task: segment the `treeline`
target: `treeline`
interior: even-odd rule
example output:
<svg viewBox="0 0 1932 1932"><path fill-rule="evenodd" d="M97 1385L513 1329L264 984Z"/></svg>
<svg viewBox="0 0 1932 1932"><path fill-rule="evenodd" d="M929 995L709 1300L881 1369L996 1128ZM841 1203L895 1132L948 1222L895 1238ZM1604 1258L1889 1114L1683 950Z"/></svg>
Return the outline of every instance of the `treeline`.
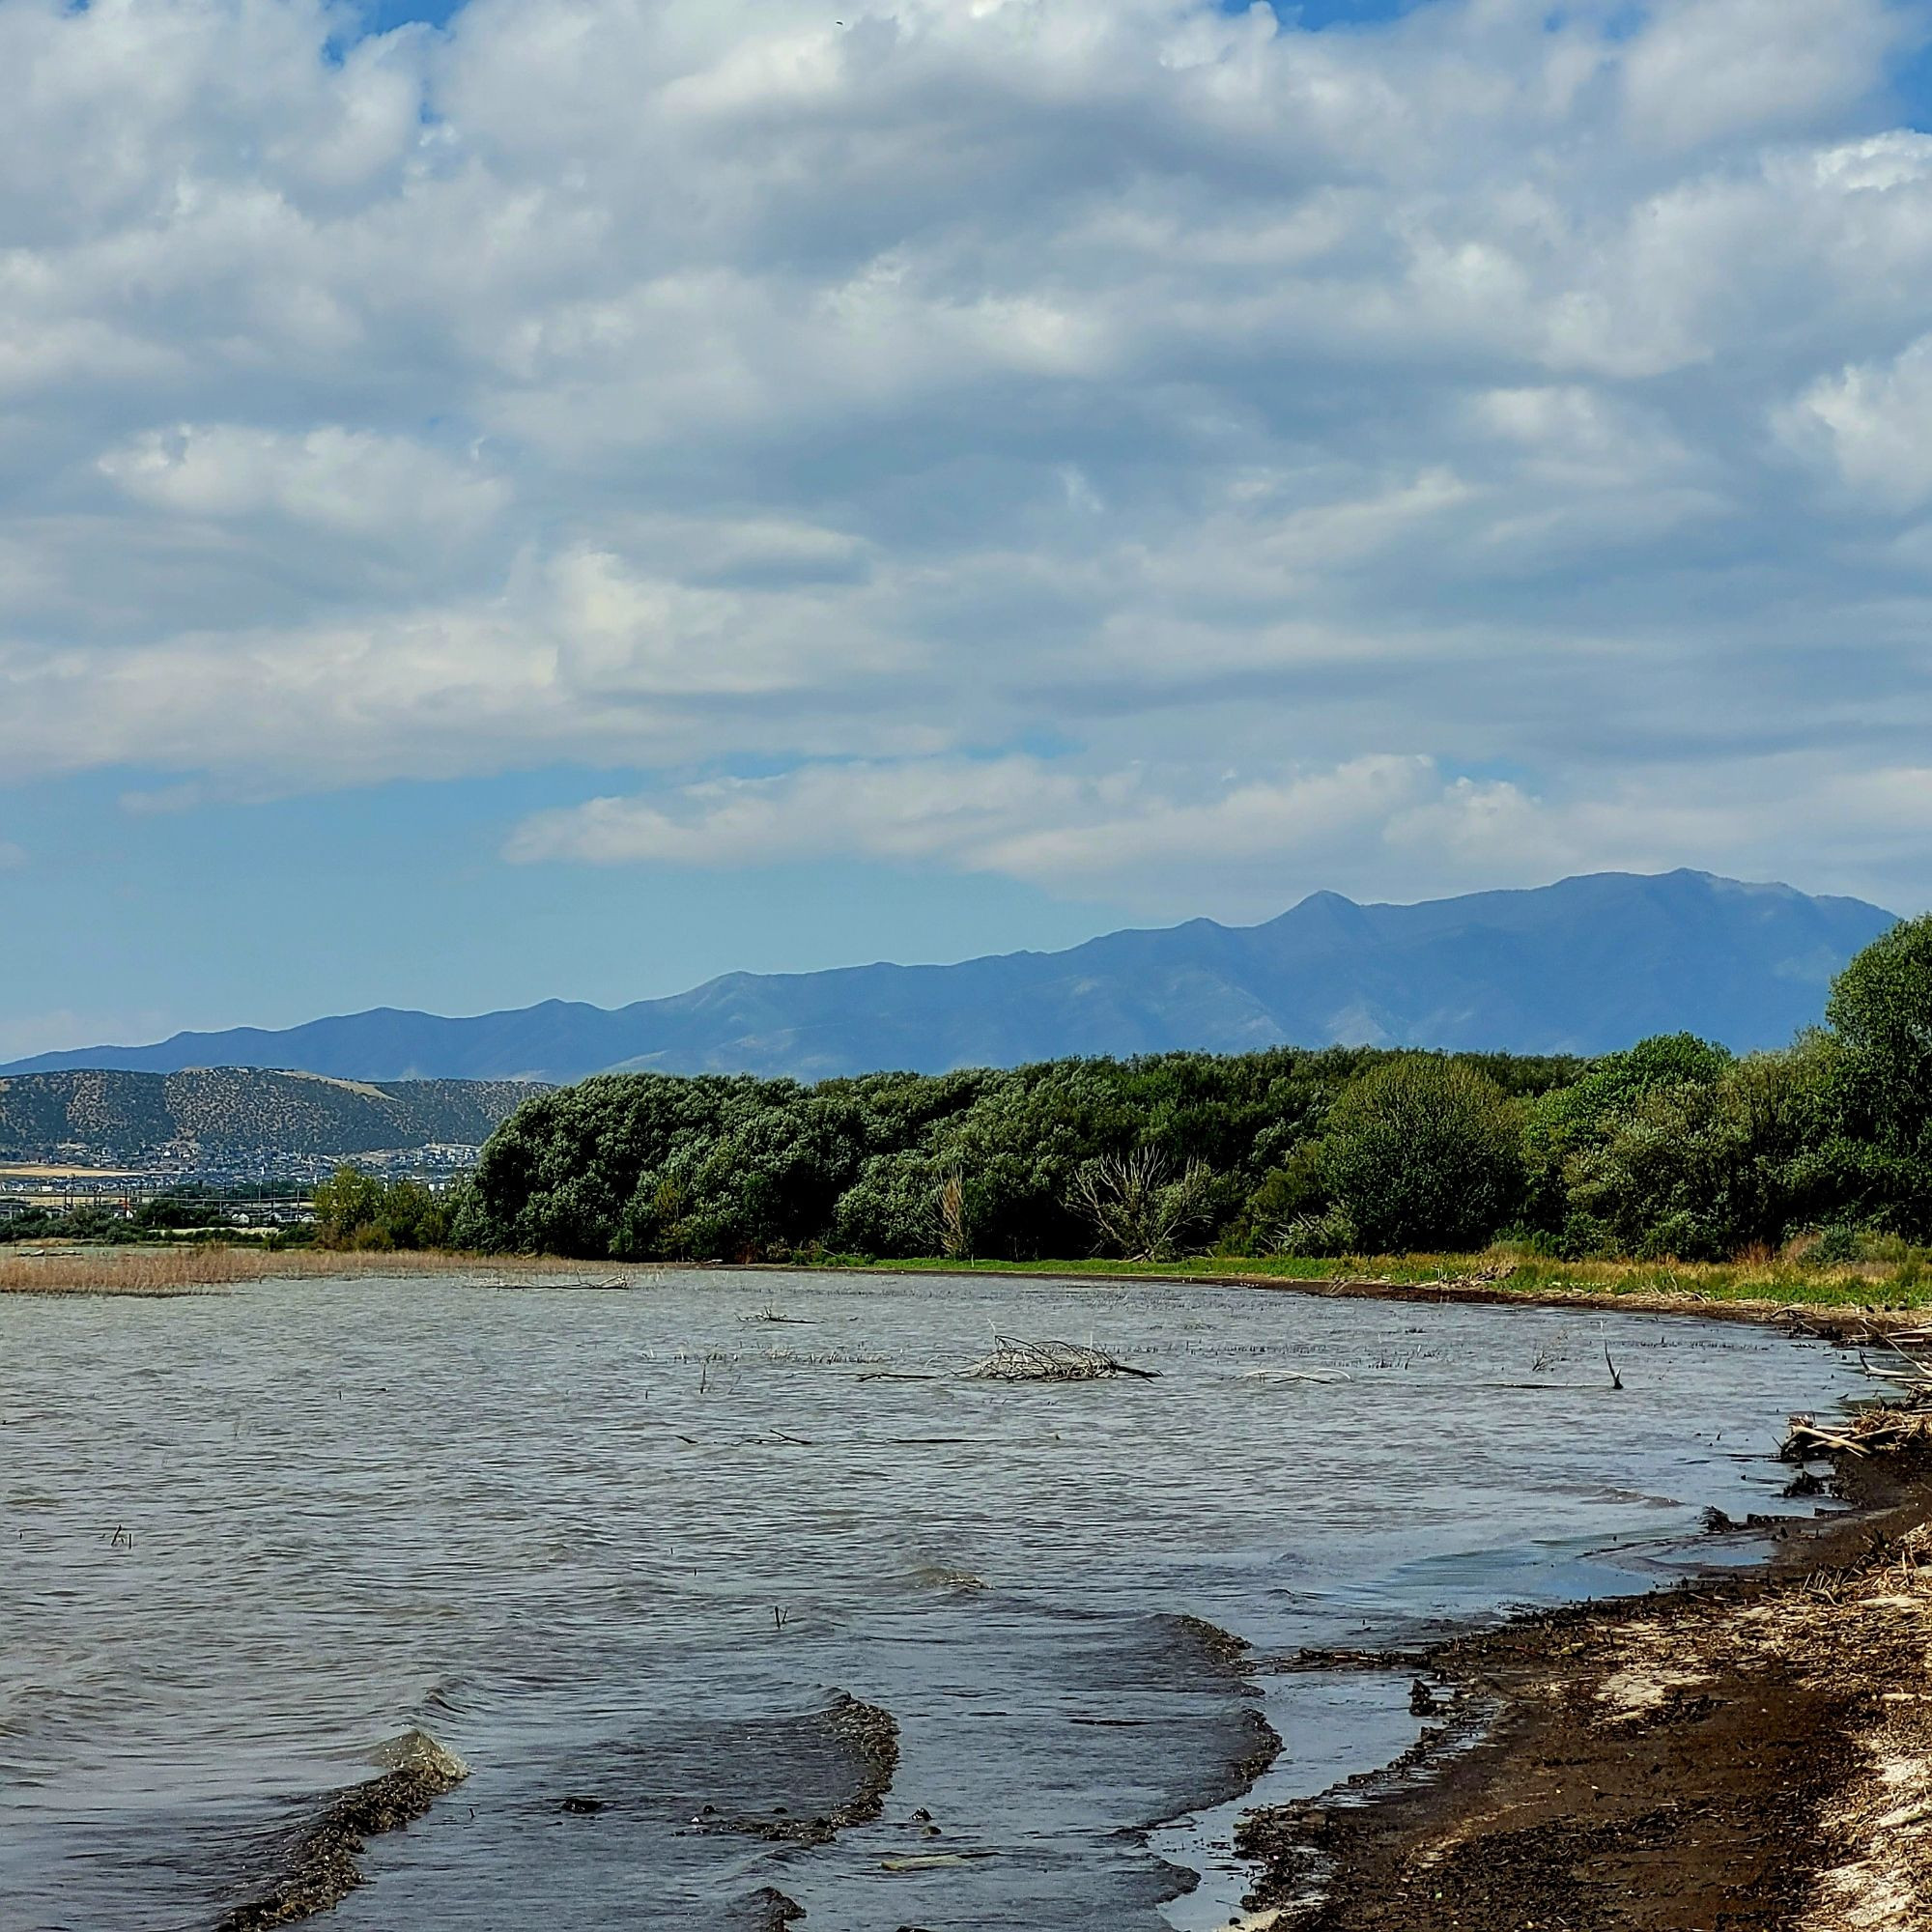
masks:
<svg viewBox="0 0 1932 1932"><path fill-rule="evenodd" d="M1468 1249L1503 1236L1550 1253L1720 1260L1815 1233L1827 1253L1850 1253L1868 1235L1932 1239L1932 918L1902 925L1862 952L1835 981L1823 1025L1785 1052L1741 1058L1690 1036L1660 1037L1598 1061L1335 1049L1054 1062L1016 1069L838 1079L814 1086L750 1078L606 1075L526 1101L489 1141L470 1185L436 1203L455 1246L615 1259L787 1259L822 1254L1059 1260L1093 1253L1155 1258L1181 1252L1331 1254Z"/></svg>

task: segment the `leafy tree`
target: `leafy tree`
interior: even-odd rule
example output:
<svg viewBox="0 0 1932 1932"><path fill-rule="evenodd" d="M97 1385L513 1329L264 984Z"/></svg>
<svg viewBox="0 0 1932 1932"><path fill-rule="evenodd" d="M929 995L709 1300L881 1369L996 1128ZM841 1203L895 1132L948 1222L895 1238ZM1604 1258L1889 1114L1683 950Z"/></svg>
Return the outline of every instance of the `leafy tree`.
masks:
<svg viewBox="0 0 1932 1932"><path fill-rule="evenodd" d="M449 1244L461 1206L414 1179L384 1180L345 1164L315 1190L316 1240L322 1248L376 1250L440 1248Z"/></svg>
<svg viewBox="0 0 1932 1932"><path fill-rule="evenodd" d="M1920 1238L1932 1236L1932 915L1901 923L1863 950L1836 979L1826 1009L1831 1044L1831 1129L1808 1165L1814 1195L1834 1199L1848 1219L1881 1224Z"/></svg>
<svg viewBox="0 0 1932 1932"><path fill-rule="evenodd" d="M1432 1056L1412 1056L1385 1063L1345 1093L1329 1116L1324 1140L1324 1168L1335 1200L1369 1251L1474 1247L1486 1242L1518 1207L1522 1181L1520 1132L1517 1111L1490 1078L1464 1064Z"/></svg>
<svg viewBox="0 0 1932 1932"><path fill-rule="evenodd" d="M317 1186L313 1199L316 1217L316 1240L323 1247L341 1249L355 1247L378 1223L384 1190L383 1181L349 1165L339 1166L330 1179Z"/></svg>
<svg viewBox="0 0 1932 1932"><path fill-rule="evenodd" d="M1932 1110L1932 915L1901 923L1863 950L1834 980L1825 1018L1843 1049L1836 1070L1848 1119L1876 1143L1903 1152L1918 1152Z"/></svg>
<svg viewBox="0 0 1932 1932"><path fill-rule="evenodd" d="M1727 1049L1687 1033L1650 1037L1595 1063L1582 1077L1545 1093L1528 1107L1524 1122L1525 1189L1522 1213L1529 1226L1564 1236L1564 1245L1576 1253L1618 1244L1596 1206L1577 1200L1576 1184L1656 1094L1714 1087L1733 1062Z"/></svg>

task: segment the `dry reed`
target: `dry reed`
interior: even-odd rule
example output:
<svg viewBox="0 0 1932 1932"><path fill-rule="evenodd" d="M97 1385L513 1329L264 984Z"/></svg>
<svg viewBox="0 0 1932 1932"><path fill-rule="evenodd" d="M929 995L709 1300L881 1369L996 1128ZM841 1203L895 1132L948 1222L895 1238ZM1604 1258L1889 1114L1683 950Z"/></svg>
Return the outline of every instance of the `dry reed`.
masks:
<svg viewBox="0 0 1932 1932"><path fill-rule="evenodd" d="M59 1248L0 1254L0 1293L88 1294L156 1296L190 1294L269 1279L450 1275L486 1278L515 1275L582 1277L582 1264L555 1259L477 1260L441 1253L389 1252L340 1252L306 1249L275 1251L256 1247L199 1243L175 1247Z"/></svg>

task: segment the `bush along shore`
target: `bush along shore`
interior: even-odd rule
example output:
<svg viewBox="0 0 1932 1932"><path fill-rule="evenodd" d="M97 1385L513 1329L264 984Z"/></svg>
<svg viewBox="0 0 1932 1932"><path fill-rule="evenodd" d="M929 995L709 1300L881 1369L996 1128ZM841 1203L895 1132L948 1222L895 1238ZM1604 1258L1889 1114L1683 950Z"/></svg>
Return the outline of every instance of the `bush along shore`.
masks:
<svg viewBox="0 0 1932 1932"><path fill-rule="evenodd" d="M1341 1269L1365 1254L1468 1253L1498 1242L1511 1266L1555 1268L1595 1261L1708 1264L1765 1275L1858 1270L1912 1296L1932 1268L1932 917L1902 924L1860 954L1834 982L1820 1025L1782 1052L1740 1058L1691 1036L1658 1037L1599 1060L1335 1049L1052 1062L1028 1067L797 1083L726 1076L605 1075L526 1101L491 1138L470 1182L437 1204L389 1199L379 1185L339 1183L326 1202L321 1236L349 1246L444 1241L466 1250L629 1261L1030 1263L1089 1257L1115 1264Z"/></svg>

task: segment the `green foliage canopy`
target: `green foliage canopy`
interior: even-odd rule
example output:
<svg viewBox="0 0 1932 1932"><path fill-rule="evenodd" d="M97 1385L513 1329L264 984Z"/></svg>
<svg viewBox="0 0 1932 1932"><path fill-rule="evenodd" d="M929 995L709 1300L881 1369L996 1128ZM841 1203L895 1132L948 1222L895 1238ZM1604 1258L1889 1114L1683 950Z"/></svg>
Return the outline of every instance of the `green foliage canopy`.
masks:
<svg viewBox="0 0 1932 1932"><path fill-rule="evenodd" d="M315 1191L316 1241L321 1247L345 1250L426 1249L448 1245L453 1232L454 1209L450 1201L415 1179L385 1180L344 1164Z"/></svg>
<svg viewBox="0 0 1932 1932"><path fill-rule="evenodd" d="M826 1250L890 1259L941 1254L1043 1260L1192 1238L1236 1253L1283 1247L1303 1253L1472 1248L1508 1230L1562 1252L1720 1258L1812 1228L1862 1227L1922 1234L1932 1227L1932 919L1901 926L1855 959L1835 984L1823 1027L1783 1053L1736 1058L1719 1045L1684 1034L1654 1037L1599 1060L1334 1049L1049 1062L1030 1066L800 1083L724 1076L606 1075L527 1101L490 1140L468 1195L441 1209L453 1239L471 1248L643 1259L779 1258ZM397 1202L372 1207L340 1176L324 1222L351 1240L404 1242L435 1220ZM1185 1180L1184 1213L1160 1192Z"/></svg>
<svg viewBox="0 0 1932 1932"><path fill-rule="evenodd" d="M1479 1247L1516 1210L1523 1178L1520 1127L1517 1110L1486 1073L1459 1061L1430 1055L1400 1058L1374 1069L1346 1092L1328 1117L1321 1164L1334 1197L1367 1252Z"/></svg>

